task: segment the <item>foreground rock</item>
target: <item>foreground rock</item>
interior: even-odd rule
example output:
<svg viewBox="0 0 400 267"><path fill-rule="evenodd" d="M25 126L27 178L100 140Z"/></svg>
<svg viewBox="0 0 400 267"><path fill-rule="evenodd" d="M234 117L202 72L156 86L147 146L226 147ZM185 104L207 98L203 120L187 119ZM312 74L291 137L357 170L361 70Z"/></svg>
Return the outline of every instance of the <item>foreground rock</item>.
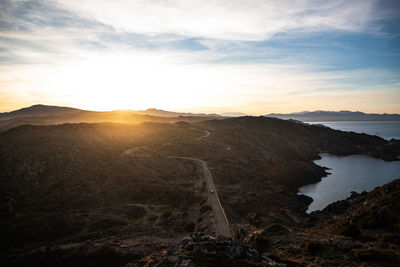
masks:
<svg viewBox="0 0 400 267"><path fill-rule="evenodd" d="M400 258L400 206L400 179L376 189L369 193L358 194L354 193L348 199L334 203L322 211L311 213L309 224L301 227L295 227L282 224L273 224L253 232L247 234L245 229L239 228L234 231L234 237L236 241L220 238L215 238L199 233L186 238L173 248L152 254L139 261L129 264L128 266L266 266L399 266Z"/></svg>
<svg viewBox="0 0 400 267"><path fill-rule="evenodd" d="M400 200L400 179L367 193L358 194L354 193L348 199L334 203L322 211L312 213L309 217L309 223L300 227L281 224L273 224L247 234L245 229L238 228L234 232L234 240L219 237L215 238L203 232L196 232L182 239L177 243L159 244L159 239L150 236L146 238L146 246L144 240L129 244L129 235L124 242L117 238L113 240L109 238L105 239L61 246L47 246L37 249L25 254L21 257L17 255L9 255L8 263L1 266L120 266L133 267L146 266L150 267L169 266L399 266L400 258L400 216L398 212Z"/></svg>
<svg viewBox="0 0 400 267"><path fill-rule="evenodd" d="M311 220L308 226L298 227L290 227L280 224L275 224L254 232L247 236L241 235L244 244L253 246L261 256L265 256L273 259L278 262L285 263L291 266L399 266L400 258L400 179L375 189L369 193L365 192L361 194L354 193L347 199L333 203L322 211L314 212L309 216Z"/></svg>
<svg viewBox="0 0 400 267"><path fill-rule="evenodd" d="M230 239L221 237L215 238L199 232L194 234L190 237L187 237L181 241L178 245L169 250L165 250L161 252L152 254L137 262L126 265L132 267L147 266L212 266L285 266L274 261L266 257L260 256L258 252L254 249L252 245L246 245L242 243L235 242Z"/></svg>

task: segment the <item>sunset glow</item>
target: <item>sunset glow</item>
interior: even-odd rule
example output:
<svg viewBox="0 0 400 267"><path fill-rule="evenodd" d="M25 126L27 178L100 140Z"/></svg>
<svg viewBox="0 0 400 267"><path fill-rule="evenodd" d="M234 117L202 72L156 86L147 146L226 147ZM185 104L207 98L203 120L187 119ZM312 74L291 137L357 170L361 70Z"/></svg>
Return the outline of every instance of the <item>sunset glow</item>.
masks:
<svg viewBox="0 0 400 267"><path fill-rule="evenodd" d="M272 112L292 112L304 110L360 110L366 112L400 113L400 73L398 4L393 1L304 1L294 4L290 1L234 1L208 1L173 1L169 2L149 1L2 1L0 5L0 47L0 112L40 103L70 106L94 110L135 109L155 108L184 111L213 112L238 111L256 115Z"/></svg>

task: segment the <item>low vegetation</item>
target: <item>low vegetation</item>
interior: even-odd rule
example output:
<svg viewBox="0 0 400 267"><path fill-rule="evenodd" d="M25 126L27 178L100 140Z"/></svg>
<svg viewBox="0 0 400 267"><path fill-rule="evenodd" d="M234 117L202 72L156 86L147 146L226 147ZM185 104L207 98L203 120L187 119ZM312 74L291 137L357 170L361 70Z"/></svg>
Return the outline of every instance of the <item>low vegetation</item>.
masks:
<svg viewBox="0 0 400 267"><path fill-rule="evenodd" d="M325 251L326 242L322 240L326 233L354 238L360 241L373 240L372 230L387 224L393 229L381 233L394 247L400 238L391 235L399 220L389 209L356 214L348 226L342 221L323 226L322 220L332 221L338 209L347 210L354 202L344 202L327 208L325 213L311 217L304 212L311 200L307 197L297 195L297 187L318 181L327 171L311 162L322 152L344 155L359 153L394 161L400 146L396 140L388 142L378 137L335 131L327 128L268 118L243 117L237 118L212 120L189 123L145 123L137 125L106 123L91 124L85 123L44 126L20 126L0 134L0 225L2 262L20 264L30 260L33 267L45 254L56 263L59 255L75 259L75 265L84 259L77 254L103 251L123 262L138 259L156 250L161 251L194 231L214 235L215 231L202 170L195 161L176 158L176 156L204 159L210 168L224 209L236 238L240 240L257 230L263 229L261 234L248 243L281 262L293 262L300 252L313 257ZM317 225L323 233L316 238L304 230ZM206 131L211 134L206 138L198 139ZM36 253L36 263L29 257ZM278 245L276 240L287 240Z"/></svg>

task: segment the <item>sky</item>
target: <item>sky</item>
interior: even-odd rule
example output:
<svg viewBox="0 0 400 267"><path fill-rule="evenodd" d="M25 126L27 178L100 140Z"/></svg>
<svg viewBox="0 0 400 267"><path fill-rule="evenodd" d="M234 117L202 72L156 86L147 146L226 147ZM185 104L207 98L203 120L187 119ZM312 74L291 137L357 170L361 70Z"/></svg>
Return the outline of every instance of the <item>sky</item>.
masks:
<svg viewBox="0 0 400 267"><path fill-rule="evenodd" d="M40 103L75 107L92 110L138 109L155 108L178 111L218 113L227 112L241 112L254 115L295 112L309 110L348 110L372 113L400 113L400 1L392 0L281 0L277 1L245 0L112 0L50 0L0 0L0 113Z"/></svg>

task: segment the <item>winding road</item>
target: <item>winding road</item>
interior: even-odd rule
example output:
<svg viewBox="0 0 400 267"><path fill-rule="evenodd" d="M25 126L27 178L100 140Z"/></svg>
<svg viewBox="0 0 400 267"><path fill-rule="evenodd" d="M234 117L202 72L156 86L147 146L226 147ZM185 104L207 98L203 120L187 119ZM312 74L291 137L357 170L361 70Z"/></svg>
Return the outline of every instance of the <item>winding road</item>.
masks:
<svg viewBox="0 0 400 267"><path fill-rule="evenodd" d="M201 164L203 170L203 174L207 184L208 192L208 196L212 209L214 216L217 235L220 235L225 237L232 238L232 236L229 227L229 223L227 219L224 211L220 202L213 180L211 173L206 162L200 159L188 157L174 157L176 158L187 159L195 161Z"/></svg>
<svg viewBox="0 0 400 267"><path fill-rule="evenodd" d="M206 138L211 134L209 133L211 132L204 130L204 135L201 136L196 138L195 140L199 141L200 140Z"/></svg>
<svg viewBox="0 0 400 267"><path fill-rule="evenodd" d="M174 157L177 158L192 160L198 162L201 166L203 170L203 175L205 179L207 186L207 193L210 204L212 208L213 213L215 220L215 226L217 234L218 235L230 238L232 238L232 235L230 231L229 224L227 218L220 201L218 195L216 188L214 184L212 176L207 164L205 161L197 158L187 157ZM194 140L198 140L196 141L206 138L210 135L210 131L203 130L204 134Z"/></svg>
<svg viewBox="0 0 400 267"><path fill-rule="evenodd" d="M218 195L216 188L214 184L212 176L207 164L204 160L196 158L188 157L172 156L168 156L168 157L180 159L185 159L194 161L200 164L203 170L203 175L205 179L207 186L207 193L210 204L212 208L213 213L215 220L215 226L217 235L229 238L232 238L232 234L231 234L228 221L220 201ZM202 130L205 132L202 136L195 138L196 141L206 138L210 135L210 132L206 130ZM123 155L126 155L135 150L131 149L124 152ZM195 130L200 130L199 128Z"/></svg>

